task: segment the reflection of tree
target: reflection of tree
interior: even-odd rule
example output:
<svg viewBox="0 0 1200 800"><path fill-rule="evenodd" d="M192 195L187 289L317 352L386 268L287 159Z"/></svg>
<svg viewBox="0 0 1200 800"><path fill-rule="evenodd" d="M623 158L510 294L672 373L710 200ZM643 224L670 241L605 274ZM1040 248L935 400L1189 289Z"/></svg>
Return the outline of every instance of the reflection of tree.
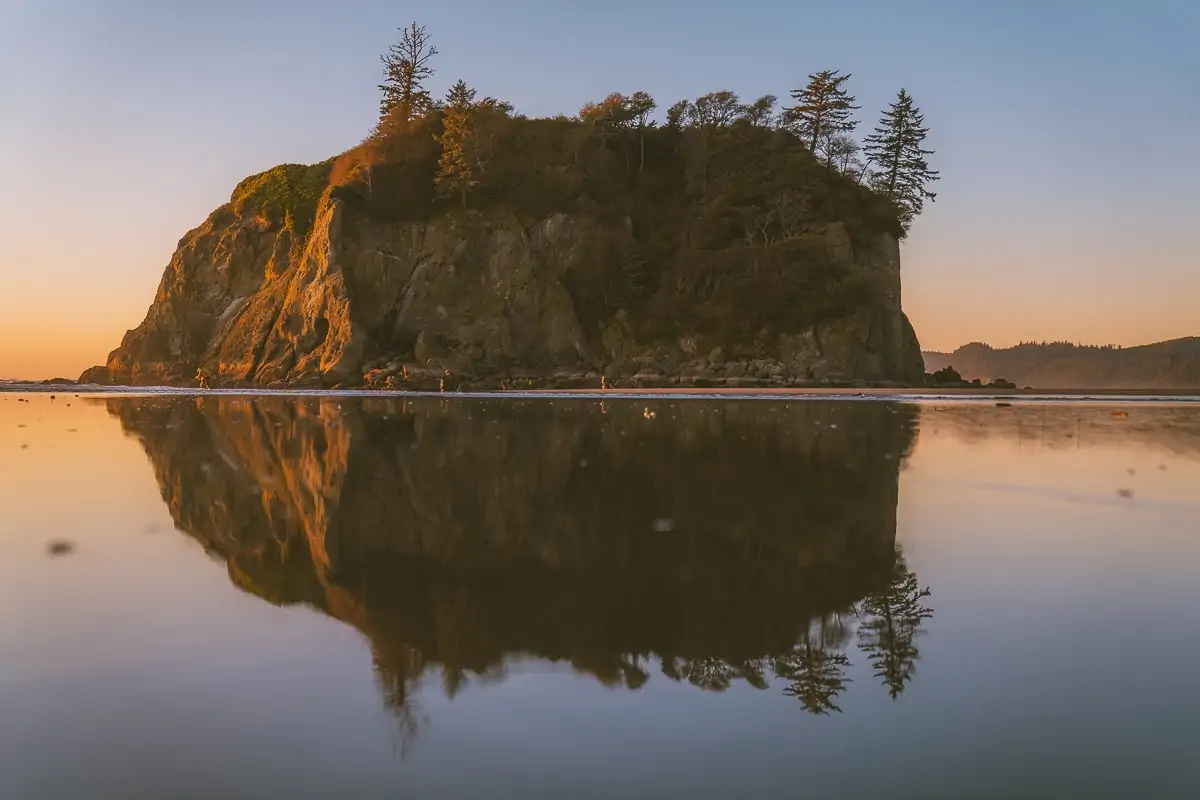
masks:
<svg viewBox="0 0 1200 800"><path fill-rule="evenodd" d="M682 665L681 676L694 686L709 691L723 691L729 688L732 682L737 676L734 666L720 658L712 657L687 659Z"/></svg>
<svg viewBox="0 0 1200 800"><path fill-rule="evenodd" d="M417 672L398 671L381 661L377 653L373 657L373 664L376 677L383 699L384 708L395 718L396 726L393 735L393 744L396 754L403 759L411 752L420 730L428 721L415 696L416 682L413 675L419 675L424 666L417 665ZM413 652L412 659L417 660L421 657Z"/></svg>
<svg viewBox="0 0 1200 800"><path fill-rule="evenodd" d="M913 677L919 652L914 640L922 631L922 621L933 616L932 609L921 604L921 600L931 595L929 589L920 587L916 575L908 569L903 557L898 553L887 590L870 594L861 601L859 608L865 618L858 630L859 647L866 655L874 670L874 674L888 688L892 698L896 699Z"/></svg>
<svg viewBox="0 0 1200 800"><path fill-rule="evenodd" d="M832 711L842 712L836 701L850 681L845 675L845 670L851 665L848 656L841 651L850 640L852 632L845 614L833 612L818 618L808 629L799 643L788 653L774 659L774 671L777 676L789 682L783 694L799 699L803 708L813 714L827 715Z"/></svg>
<svg viewBox="0 0 1200 800"><path fill-rule="evenodd" d="M831 711L842 712L835 701L850 680L843 673L850 664L848 657L843 653L829 651L806 640L795 647L793 651L774 660L775 674L790 683L783 691L785 695L798 698L805 710L818 715L827 715Z"/></svg>

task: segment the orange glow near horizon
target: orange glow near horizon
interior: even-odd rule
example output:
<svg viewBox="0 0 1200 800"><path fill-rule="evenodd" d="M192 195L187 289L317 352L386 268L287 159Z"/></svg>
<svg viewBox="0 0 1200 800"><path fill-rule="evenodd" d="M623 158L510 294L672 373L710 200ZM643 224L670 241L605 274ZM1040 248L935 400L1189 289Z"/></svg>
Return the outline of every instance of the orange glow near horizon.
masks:
<svg viewBox="0 0 1200 800"><path fill-rule="evenodd" d="M1200 295L1200 284L1192 291L1150 296L1104 290L1080 291L1078 301L1061 310L1059 294L1030 299L994 290L982 293L971 289L969 278L957 285L927 286L921 279L922 265L910 265L906 256L904 305L924 350L950 351L971 341L981 341L999 348L1030 340L1065 340L1088 344L1114 344L1126 347L1200 334L1194 298ZM103 362L126 333L143 319L158 278L150 266L122 275L122 280L106 287L82 285L78 293L52 286L30 287L29 294L0 297L0 378L39 380L60 377L76 379L83 370ZM110 303L94 306L87 301L101 291L114 299ZM971 300L984 294L993 301L988 303ZM117 302L116 294L123 291L128 294Z"/></svg>

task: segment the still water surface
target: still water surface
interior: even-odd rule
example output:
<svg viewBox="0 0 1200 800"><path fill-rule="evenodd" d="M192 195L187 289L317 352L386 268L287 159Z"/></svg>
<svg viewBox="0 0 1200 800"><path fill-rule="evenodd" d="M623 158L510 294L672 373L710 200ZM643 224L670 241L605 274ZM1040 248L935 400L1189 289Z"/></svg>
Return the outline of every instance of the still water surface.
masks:
<svg viewBox="0 0 1200 800"><path fill-rule="evenodd" d="M1114 404L813 401L149 397L0 394L0 798L647 797L1200 797L1200 404Z"/></svg>

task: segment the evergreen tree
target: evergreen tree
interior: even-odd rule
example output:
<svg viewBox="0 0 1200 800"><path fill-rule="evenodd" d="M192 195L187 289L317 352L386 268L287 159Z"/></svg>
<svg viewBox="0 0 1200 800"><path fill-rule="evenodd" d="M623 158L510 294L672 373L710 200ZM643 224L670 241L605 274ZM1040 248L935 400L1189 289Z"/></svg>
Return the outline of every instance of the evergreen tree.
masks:
<svg viewBox="0 0 1200 800"><path fill-rule="evenodd" d="M470 140L473 135L473 105L447 105L443 115L443 130L440 140L442 150L438 165L438 172L435 181L442 193L458 193L465 208L469 190L476 185L475 168L469 153Z"/></svg>
<svg viewBox="0 0 1200 800"><path fill-rule="evenodd" d="M465 207L469 190L477 184L476 174L477 166L472 155L472 146L476 131L477 112L479 105L475 101L477 90L470 87L460 78L447 93L443 105L443 130L439 140L442 148L435 182L444 194L457 193Z"/></svg>
<svg viewBox="0 0 1200 800"><path fill-rule="evenodd" d="M875 189L892 199L900 208L902 223L906 232L915 217L921 213L925 200L935 201L936 194L927 190L928 184L939 179L939 173L929 168L927 157L934 152L921 147L929 131L924 126L923 116L906 90L900 89L897 98L882 115L875 131L864 140L864 152L873 171L870 179Z"/></svg>
<svg viewBox="0 0 1200 800"><path fill-rule="evenodd" d="M839 133L851 133L858 123L851 118L851 112L861 107L854 105L855 98L847 93L843 86L852 74L841 75L836 70L825 70L809 76L809 82L804 88L793 90L790 94L797 104L784 109L783 120L785 125L806 141L813 152L818 152L818 146L824 136Z"/></svg>
<svg viewBox="0 0 1200 800"><path fill-rule="evenodd" d="M475 104L475 98L477 94L477 90L470 87L460 78L451 88L447 93L443 102L443 107L447 109L456 109L469 108Z"/></svg>
<svg viewBox="0 0 1200 800"><path fill-rule="evenodd" d="M383 93L381 104L381 118L397 111L406 120L423 115L433 108L434 102L429 92L425 87L425 82L435 73L429 62L438 54L438 49L430 44L430 37L425 27L414 22L407 28L399 29L402 35L400 41L392 45L381 58L384 65L384 82L378 86Z"/></svg>
<svg viewBox="0 0 1200 800"><path fill-rule="evenodd" d="M477 185L480 174L484 171L491 154L496 122L512 113L512 104L489 96L477 101L477 91L460 79L450 89L442 102L442 132L439 138L441 153L435 182L443 194L459 194L462 205L466 207L468 192Z"/></svg>

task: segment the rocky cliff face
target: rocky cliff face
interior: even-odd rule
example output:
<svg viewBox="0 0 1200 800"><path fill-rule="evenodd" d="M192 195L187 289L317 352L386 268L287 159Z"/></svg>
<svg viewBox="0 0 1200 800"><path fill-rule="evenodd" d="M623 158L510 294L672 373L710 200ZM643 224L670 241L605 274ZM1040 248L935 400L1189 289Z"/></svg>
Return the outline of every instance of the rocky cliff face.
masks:
<svg viewBox="0 0 1200 800"><path fill-rule="evenodd" d="M657 333L649 334L622 310L603 320L592 319L580 309L587 301L572 279L621 254L632 239L632 221L586 212L557 213L530 219L496 209L442 213L418 222L384 222L334 193L324 193L309 230L229 203L182 239L143 323L128 333L104 366L85 371L80 382L140 385L241 385L330 387L363 385L392 388L574 386L687 385L811 385L826 382L921 383L924 370L918 342L900 307L900 246L885 232L856 247L841 223L824 224L808 234L845 275L865 287L857 304L833 317L758 331L751 343L691 330L687 321L658 319Z"/></svg>

